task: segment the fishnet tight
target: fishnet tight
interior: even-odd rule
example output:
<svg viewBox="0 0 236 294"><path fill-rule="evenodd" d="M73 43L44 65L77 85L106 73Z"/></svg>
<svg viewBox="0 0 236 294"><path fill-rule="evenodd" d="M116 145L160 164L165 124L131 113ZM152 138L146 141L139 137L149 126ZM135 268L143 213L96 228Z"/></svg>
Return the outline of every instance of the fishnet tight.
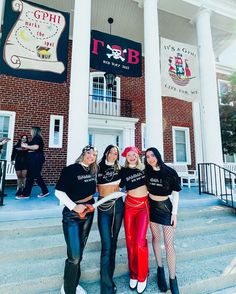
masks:
<svg viewBox="0 0 236 294"><path fill-rule="evenodd" d="M176 271L176 262L174 244L174 229L172 226L168 226L162 225L152 222L150 222L150 224L152 235L152 244L157 264L160 268L162 266L161 251L161 236L160 227L162 227L163 233L166 256L169 273L169 277L172 279L176 278L175 277Z"/></svg>

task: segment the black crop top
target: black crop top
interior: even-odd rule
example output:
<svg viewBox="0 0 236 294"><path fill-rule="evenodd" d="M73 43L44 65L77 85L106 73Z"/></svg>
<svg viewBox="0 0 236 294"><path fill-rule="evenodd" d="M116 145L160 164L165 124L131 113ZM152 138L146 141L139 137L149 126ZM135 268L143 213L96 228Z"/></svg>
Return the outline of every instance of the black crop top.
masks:
<svg viewBox="0 0 236 294"><path fill-rule="evenodd" d="M168 173L164 173L162 170L156 171L152 169L149 172L146 176L146 178L148 190L151 194L156 195L162 196L166 196L170 195L173 191L177 191L177 192L181 190L181 186L180 186L177 173L174 171L171 172L174 174Z"/></svg>
<svg viewBox="0 0 236 294"><path fill-rule="evenodd" d="M43 140L41 136L36 136L29 142L28 143L29 146L36 145L40 146L39 147L36 151L35 149L34 152L43 152L44 144Z"/></svg>
<svg viewBox="0 0 236 294"><path fill-rule="evenodd" d="M113 164L113 166L107 165L106 164L101 162L101 163L98 164L99 168L97 178L97 184L102 184L111 183L116 181L120 179L121 178L120 174L120 170L117 170Z"/></svg>
<svg viewBox="0 0 236 294"><path fill-rule="evenodd" d="M128 168L121 168L121 173L120 171L121 176L121 180L120 185L121 188L126 187L126 190L131 190L137 188L141 186L146 185L145 176L144 171L141 170L136 168L132 168L126 167Z"/></svg>
<svg viewBox="0 0 236 294"><path fill-rule="evenodd" d="M73 201L76 201L81 200L89 196L94 194L96 191L96 176L95 174L91 174L89 170L85 170L81 164L75 163L73 164L68 166L64 168L63 169L60 176L59 180L56 185L55 189L65 192L69 198Z"/></svg>

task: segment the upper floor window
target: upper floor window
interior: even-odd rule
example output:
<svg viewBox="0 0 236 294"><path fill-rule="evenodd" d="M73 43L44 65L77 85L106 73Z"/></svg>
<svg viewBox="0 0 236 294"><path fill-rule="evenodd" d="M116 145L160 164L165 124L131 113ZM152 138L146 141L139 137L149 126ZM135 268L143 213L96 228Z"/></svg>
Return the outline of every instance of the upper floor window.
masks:
<svg viewBox="0 0 236 294"><path fill-rule="evenodd" d="M189 128L179 127L174 127L173 125L172 129L173 143L174 162L177 163L191 164L191 160L190 141Z"/></svg>
<svg viewBox="0 0 236 294"><path fill-rule="evenodd" d="M15 112L7 111L0 111L0 138L4 137L12 139L8 142L9 143L3 145L2 154L1 152L0 158L3 159L10 161L13 145L14 128L15 122Z"/></svg>
<svg viewBox="0 0 236 294"><path fill-rule="evenodd" d="M57 115L51 115L50 118L50 126L49 143L49 147L52 148L62 148L63 129L63 116Z"/></svg>
<svg viewBox="0 0 236 294"><path fill-rule="evenodd" d="M233 105L232 103L234 102L227 103L224 101L224 97L230 92L231 92L231 86L230 82L225 80L220 80L219 78L218 83L218 92L220 104L226 104Z"/></svg>
<svg viewBox="0 0 236 294"><path fill-rule="evenodd" d="M117 77L112 88L108 88L106 84L106 79L105 81L104 73L100 72L92 72L90 76L90 96L91 94L93 100L103 101L116 102L116 99L120 97L120 78Z"/></svg>

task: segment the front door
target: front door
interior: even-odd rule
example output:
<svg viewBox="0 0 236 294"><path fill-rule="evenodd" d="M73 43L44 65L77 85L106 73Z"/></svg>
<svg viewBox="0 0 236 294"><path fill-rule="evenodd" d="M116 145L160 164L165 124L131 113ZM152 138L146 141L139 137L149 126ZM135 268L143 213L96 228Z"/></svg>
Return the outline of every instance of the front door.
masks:
<svg viewBox="0 0 236 294"><path fill-rule="evenodd" d="M92 140L91 139L92 143L98 151L98 159L101 159L102 155L106 148L109 144L118 145L119 145L120 137L121 136L117 133L118 134L95 133L93 132L90 136Z"/></svg>

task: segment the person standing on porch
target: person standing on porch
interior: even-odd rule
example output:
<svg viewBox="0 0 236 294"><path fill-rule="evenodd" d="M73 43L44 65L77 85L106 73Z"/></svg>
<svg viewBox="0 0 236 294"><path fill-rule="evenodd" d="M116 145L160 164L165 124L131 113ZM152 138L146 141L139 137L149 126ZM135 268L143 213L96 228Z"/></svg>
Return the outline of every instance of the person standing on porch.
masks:
<svg viewBox="0 0 236 294"><path fill-rule="evenodd" d="M41 174L42 169L45 161L44 153L43 148L44 150L44 142L41 133L41 128L36 126L33 126L30 131L32 138L32 140L27 143L21 143L21 147L26 150L28 151L27 160L27 174L26 183L25 187L22 192L22 195L16 196L16 199L25 199L29 198L31 193L35 178L36 180L38 185L40 186L41 190L41 194L38 195L39 198L49 195L49 192L47 187Z"/></svg>
<svg viewBox="0 0 236 294"><path fill-rule="evenodd" d="M116 293L116 286L113 280L113 276L115 268L115 260L117 244L117 241L123 219L124 205L122 197L117 199L109 201L98 207L98 227L101 239L101 247L100 270L100 294L112 294ZM120 172L121 168L119 162L119 150L117 146L113 145L108 145L104 152L102 157L98 165L97 188L100 198L106 197L109 194L120 190L119 186L120 180Z"/></svg>
<svg viewBox="0 0 236 294"><path fill-rule="evenodd" d="M139 157L140 153L139 148L132 146L130 146L125 148L121 155L126 158L125 164L121 171L121 180L120 187L126 187L127 195L125 200L124 223L128 256L128 263L130 274L130 281L129 285L132 290L136 289L138 293L143 293L146 289L148 273L148 243L146 238L149 220L149 207L144 169Z"/></svg>
<svg viewBox="0 0 236 294"><path fill-rule="evenodd" d="M23 190L25 186L26 177L27 173L27 149L25 149L21 147L21 143L28 143L28 137L26 134L22 134L20 138L17 142L13 147L13 149L11 157L12 164L14 164L15 169L17 177L17 191L15 195L17 196L21 195Z"/></svg>
<svg viewBox="0 0 236 294"><path fill-rule="evenodd" d="M161 227L163 231L164 242L169 273L170 289L172 294L179 294L179 291L176 276L176 261L174 245L174 230L177 224L177 213L179 197L179 192L181 189L178 176L175 170L165 165L158 150L153 147L149 147L145 153L145 169L147 185L149 193L150 213L150 224L152 235L152 244L158 268L157 271L157 281L158 287L161 292L167 292L167 284L165 278L164 268L162 264L161 252L160 231ZM169 197L172 193L172 203Z"/></svg>
<svg viewBox="0 0 236 294"><path fill-rule="evenodd" d="M59 179L55 188L55 195L65 206L62 213L63 217L62 220L64 237L67 247L67 258L65 262L64 275L64 282L61 288L61 294L85 294L87 293L79 284L81 273L80 263L82 259L83 253L91 228L94 216L94 213L88 213L85 219L81 219L78 214L81 213L86 209L86 204L94 204L94 199L92 195L96 193L97 155L97 150L91 145L87 145L82 150L81 154L75 163L63 168Z"/></svg>

